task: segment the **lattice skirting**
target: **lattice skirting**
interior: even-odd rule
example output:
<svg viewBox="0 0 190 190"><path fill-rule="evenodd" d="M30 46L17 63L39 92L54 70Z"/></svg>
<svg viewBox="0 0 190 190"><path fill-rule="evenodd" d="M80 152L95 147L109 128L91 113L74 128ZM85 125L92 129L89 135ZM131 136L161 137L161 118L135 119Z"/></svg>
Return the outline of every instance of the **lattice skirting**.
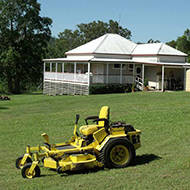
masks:
<svg viewBox="0 0 190 190"><path fill-rule="evenodd" d="M50 81L44 81L43 88L43 94L52 95L62 95L66 94L71 95L88 95L89 93L89 87L86 85L78 84L66 83Z"/></svg>

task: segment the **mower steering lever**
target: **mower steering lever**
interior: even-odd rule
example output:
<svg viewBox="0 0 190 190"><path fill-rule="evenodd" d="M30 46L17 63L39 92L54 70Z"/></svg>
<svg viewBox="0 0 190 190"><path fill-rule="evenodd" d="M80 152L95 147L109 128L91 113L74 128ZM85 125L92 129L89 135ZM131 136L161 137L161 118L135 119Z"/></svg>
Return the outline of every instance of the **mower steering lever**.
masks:
<svg viewBox="0 0 190 190"><path fill-rule="evenodd" d="M90 116L86 118L85 119L86 125L88 125L88 120L93 120L93 122L94 122L98 121L96 120L100 118L97 116Z"/></svg>
<svg viewBox="0 0 190 190"><path fill-rule="evenodd" d="M78 121L80 117L79 113L78 115L77 113L76 118L75 124L77 125L78 123Z"/></svg>

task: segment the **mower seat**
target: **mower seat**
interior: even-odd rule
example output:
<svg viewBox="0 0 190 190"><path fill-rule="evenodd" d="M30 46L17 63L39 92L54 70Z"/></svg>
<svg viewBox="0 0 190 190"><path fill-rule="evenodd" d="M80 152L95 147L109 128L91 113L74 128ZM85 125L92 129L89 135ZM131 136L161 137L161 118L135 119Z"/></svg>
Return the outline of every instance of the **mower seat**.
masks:
<svg viewBox="0 0 190 190"><path fill-rule="evenodd" d="M109 121L109 107L107 106L103 106L100 111L99 116L100 117L96 116L91 116L86 118L85 120L87 125L81 126L79 130L81 134L85 136L92 135L94 132L103 127L105 127L105 125L108 125ZM88 120L92 120L98 124L95 125L88 125Z"/></svg>

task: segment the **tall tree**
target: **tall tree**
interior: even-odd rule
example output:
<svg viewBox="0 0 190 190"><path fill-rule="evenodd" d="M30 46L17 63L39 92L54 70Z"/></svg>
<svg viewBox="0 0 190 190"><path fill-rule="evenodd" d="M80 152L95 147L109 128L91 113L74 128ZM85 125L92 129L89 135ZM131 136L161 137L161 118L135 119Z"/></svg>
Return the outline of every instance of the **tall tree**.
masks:
<svg viewBox="0 0 190 190"><path fill-rule="evenodd" d="M160 43L160 41L158 40L149 39L147 42L148 43Z"/></svg>
<svg viewBox="0 0 190 190"><path fill-rule="evenodd" d="M190 62L190 30L188 29L187 28L184 32L184 34L182 36L178 37L176 41L174 40L171 41L166 44L170 45L172 47L177 49L187 54L188 56L188 62Z"/></svg>
<svg viewBox="0 0 190 190"><path fill-rule="evenodd" d="M176 48L176 41L174 40L171 41L166 43L168 45L174 48Z"/></svg>
<svg viewBox="0 0 190 190"><path fill-rule="evenodd" d="M19 93L25 88L27 83L36 83L40 78L42 70L42 64L41 60L43 55L44 55L48 40L49 40L51 35L50 26L53 21L49 18L40 16L40 4L35 0L0 0L0 65L1 75L0 77L6 80L8 84L8 88L9 92Z"/></svg>
<svg viewBox="0 0 190 190"><path fill-rule="evenodd" d="M101 36L107 33L115 33L120 35L128 39L132 38L131 37L131 31L126 28L121 27L117 21L110 20L108 23L100 21L94 21L87 24L82 23L82 24L77 25L77 29L73 31L68 29L66 29L58 35L58 39L54 39L52 44L49 46L47 55L45 56L48 58L52 57L56 54L56 57L64 57L65 52L88 42Z"/></svg>

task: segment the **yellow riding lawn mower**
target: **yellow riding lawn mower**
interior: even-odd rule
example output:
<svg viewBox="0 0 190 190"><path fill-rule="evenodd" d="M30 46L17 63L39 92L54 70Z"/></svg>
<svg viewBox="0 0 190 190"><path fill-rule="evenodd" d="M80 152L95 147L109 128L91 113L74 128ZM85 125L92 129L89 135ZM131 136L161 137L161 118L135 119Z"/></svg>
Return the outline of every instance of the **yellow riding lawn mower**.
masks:
<svg viewBox="0 0 190 190"><path fill-rule="evenodd" d="M77 129L77 124L79 119L79 115L76 115L76 120L74 130L74 134L68 142L61 143L55 144L50 144L48 135L45 133L41 134L44 138L44 146L38 146L34 147L28 146L26 148L26 153L22 156L16 159L16 167L21 170L22 176L25 178L32 178L40 176L40 166L39 168L40 160L44 167L54 169L59 173L68 173L71 171L86 169L90 169L98 167L115 168L121 168L125 167L129 165L134 161L136 154L136 149L141 146L140 141L140 130L135 130L134 127L123 122L116 122L110 123L109 118L109 106L103 106L100 111L99 116L90 116L85 119L86 125L79 127L80 135L78 134ZM88 123L90 120L94 122L92 125Z"/></svg>

